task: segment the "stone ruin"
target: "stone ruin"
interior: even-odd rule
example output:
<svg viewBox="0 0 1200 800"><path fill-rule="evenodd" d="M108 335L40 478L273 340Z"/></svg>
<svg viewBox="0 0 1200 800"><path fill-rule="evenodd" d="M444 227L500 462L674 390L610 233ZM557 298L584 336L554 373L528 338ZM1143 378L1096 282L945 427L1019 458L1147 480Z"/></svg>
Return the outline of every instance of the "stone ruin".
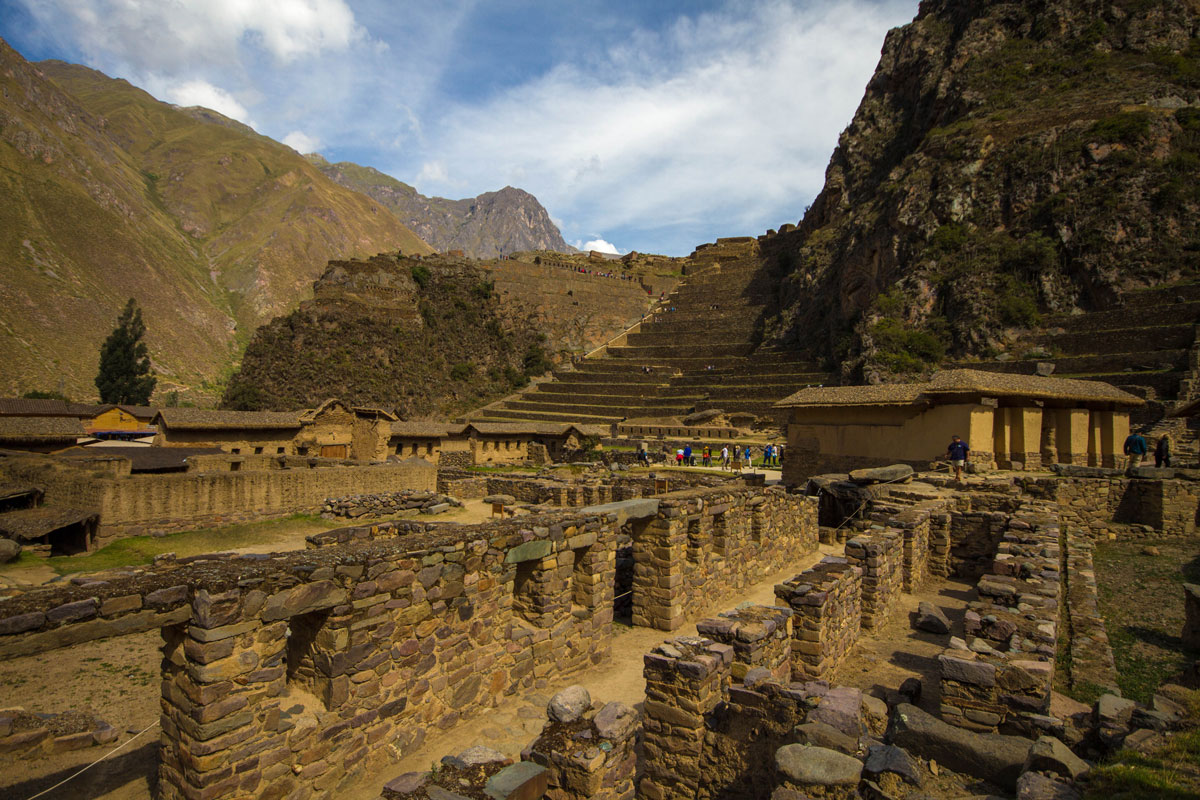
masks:
<svg viewBox="0 0 1200 800"><path fill-rule="evenodd" d="M699 635L671 638L645 655L646 696L640 710L576 700L569 711L552 711L545 731L514 763L487 753L459 754L432 775L402 775L382 790L383 796L454 800L447 776L490 797L627 798L852 796L922 782L930 762L1010 791L1069 784L1095 756L1150 728L1171 727L1180 710L1165 696L1148 709L1108 694L1091 710L1052 707L1053 680L1115 687L1115 671L1096 606L1090 542L1113 526L1105 504L1077 499L1107 496L1122 478L1068 480L1027 477L990 479L956 491L929 481L889 483L856 515L822 527L822 496L733 483L466 526L416 517L313 535L305 552L266 556L163 558L150 568L87 578L0 602L0 659L52 650L88 640L158 628L164 639L159 794L164 797L332 797L358 769L378 770L420 746L426 736L486 713L504 697L577 673L610 659L618 586L629 586L631 623L670 633L710 609L714 598L738 593L816 551L819 538L843 549L778 584L772 606L740 606L698 622ZM957 636L929 621L945 638L934 672L878 696L835 683L859 641L895 618L902 595L950 575L976 581ZM1138 507L1175 535L1189 535L1181 522L1192 489L1166 483L1137 488ZM631 543L627 564L617 558L622 540Z"/></svg>

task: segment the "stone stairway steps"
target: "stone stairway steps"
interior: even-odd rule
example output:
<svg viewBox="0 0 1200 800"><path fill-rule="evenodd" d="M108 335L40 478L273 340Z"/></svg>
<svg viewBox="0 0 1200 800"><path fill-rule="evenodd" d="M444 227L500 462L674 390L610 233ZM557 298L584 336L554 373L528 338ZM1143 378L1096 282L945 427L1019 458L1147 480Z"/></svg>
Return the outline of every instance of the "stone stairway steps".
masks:
<svg viewBox="0 0 1200 800"><path fill-rule="evenodd" d="M1180 302L1200 301L1200 283L1194 283L1141 289L1128 292L1123 295L1124 307L1128 309L1147 307Z"/></svg>

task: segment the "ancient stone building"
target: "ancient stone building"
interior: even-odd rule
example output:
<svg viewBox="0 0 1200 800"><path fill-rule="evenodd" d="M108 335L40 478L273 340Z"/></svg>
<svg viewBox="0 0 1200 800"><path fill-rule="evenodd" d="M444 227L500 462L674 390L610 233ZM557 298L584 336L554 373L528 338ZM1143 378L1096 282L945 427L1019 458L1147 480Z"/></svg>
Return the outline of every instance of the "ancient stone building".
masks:
<svg viewBox="0 0 1200 800"><path fill-rule="evenodd" d="M1144 404L1140 398L1099 382L962 370L944 370L926 383L804 388L776 405L788 411L788 445L785 451L784 480L794 484L816 474L903 463L922 468L944 456L951 435L959 435L971 446L971 461L982 468L1029 469L1056 464L1117 467L1129 426L1129 410Z"/></svg>

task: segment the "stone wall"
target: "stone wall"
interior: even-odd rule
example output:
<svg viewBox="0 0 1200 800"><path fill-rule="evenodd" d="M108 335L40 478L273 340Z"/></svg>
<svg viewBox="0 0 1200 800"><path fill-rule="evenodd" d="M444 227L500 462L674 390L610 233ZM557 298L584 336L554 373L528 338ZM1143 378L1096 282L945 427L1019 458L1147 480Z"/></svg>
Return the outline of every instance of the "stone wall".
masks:
<svg viewBox="0 0 1200 800"><path fill-rule="evenodd" d="M1057 501L1062 522L1071 529L1084 532L1093 540L1114 531L1123 538L1142 535L1133 526L1147 526L1160 536L1196 536L1196 517L1200 510L1200 481L1196 480L1191 470L1163 470L1176 478L1145 477L1142 473L1152 475L1160 471L1151 469L1138 470L1134 477L1127 477L1115 470L1076 469L1075 472L1091 473L1084 477L1041 478L1024 481L1023 485L1027 492Z"/></svg>
<svg viewBox="0 0 1200 800"><path fill-rule="evenodd" d="M817 565L775 587L775 596L795 613L792 619L792 675L794 680L817 680L829 677L848 655L856 643L861 630L862 608L862 572L844 558L826 557Z"/></svg>
<svg viewBox="0 0 1200 800"><path fill-rule="evenodd" d="M794 557L817 549L816 499L789 493L779 488L719 487L681 491L660 496L657 516L637 528L633 536L633 556L635 561L633 624L670 631L680 627L686 616L701 612L721 594L740 590L787 566Z"/></svg>
<svg viewBox="0 0 1200 800"><path fill-rule="evenodd" d="M1049 706L1059 636L1059 611L1062 599L1060 536L1057 508L1051 503L1030 501L1008 519L989 572L980 578L977 589L981 599L968 605L964 623L966 641L945 651L939 658L941 670L941 714L947 722L975 730L990 732L998 730L1036 736Z"/></svg>
<svg viewBox="0 0 1200 800"><path fill-rule="evenodd" d="M873 629L882 626L890 616L899 600L903 585L903 553L904 537L901 531L887 530L875 533L861 534L850 539L845 545L845 556L849 563L859 569L861 574L861 627Z"/></svg>
<svg viewBox="0 0 1200 800"><path fill-rule="evenodd" d="M766 670L773 678L787 683L791 678L791 644L788 622L793 612L787 607L746 605L697 622L697 630L700 635L733 648L732 678L742 682L750 670L757 669Z"/></svg>

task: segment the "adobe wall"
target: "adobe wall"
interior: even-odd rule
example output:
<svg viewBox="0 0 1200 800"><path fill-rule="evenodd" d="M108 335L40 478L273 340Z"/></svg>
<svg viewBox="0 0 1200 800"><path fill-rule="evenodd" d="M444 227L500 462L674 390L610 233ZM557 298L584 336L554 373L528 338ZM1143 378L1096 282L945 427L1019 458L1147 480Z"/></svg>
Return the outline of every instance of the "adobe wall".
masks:
<svg viewBox="0 0 1200 800"><path fill-rule="evenodd" d="M414 489L435 491L436 487L436 467L418 459L403 462L369 466L345 466L131 476L123 478L96 478L81 470L61 471L20 464L3 464L6 474L23 476L46 489L47 501L58 505L97 509L100 515L98 545L120 537L268 519L294 513L318 511L326 498Z"/></svg>

